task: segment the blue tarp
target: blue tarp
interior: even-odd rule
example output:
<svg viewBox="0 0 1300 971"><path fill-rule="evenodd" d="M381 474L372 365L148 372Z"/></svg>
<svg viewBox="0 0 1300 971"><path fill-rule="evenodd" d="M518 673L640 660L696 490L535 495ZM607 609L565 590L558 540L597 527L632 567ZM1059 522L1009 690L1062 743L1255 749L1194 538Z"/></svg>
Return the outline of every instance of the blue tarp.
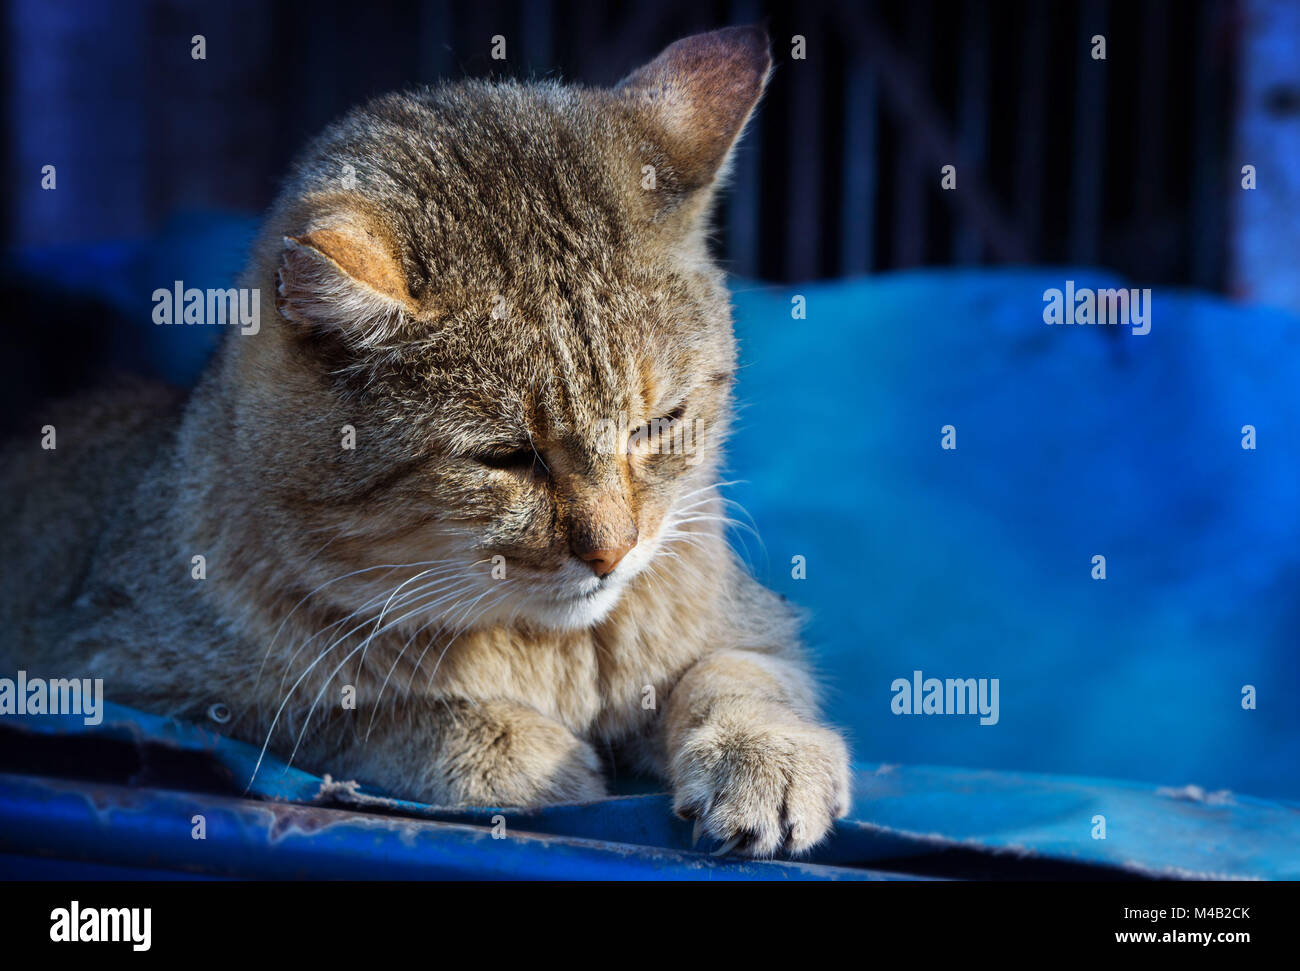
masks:
<svg viewBox="0 0 1300 971"><path fill-rule="evenodd" d="M655 791L615 796L593 803L523 811L504 809L459 810L390 799L351 780L323 779L271 759L253 776L259 750L198 726L110 705L102 724L89 728L77 716L3 717L0 725L62 739L70 746L89 737L118 740L140 753L137 775L159 777L180 752L199 753L211 760L232 792L199 794L166 788L0 774L0 873L12 876L111 872L282 878L424 878L889 879L908 873L993 876L1056 875L1086 867L1099 873L1166 878L1300 879L1300 807L1197 789L1168 789L1103 780L913 766L857 766L853 813L837 825L832 838L805 860L760 862L717 858L691 844L691 826L672 815L668 795ZM198 817L203 819L203 839L194 838ZM97 869L69 870L71 860Z"/></svg>
<svg viewBox="0 0 1300 971"><path fill-rule="evenodd" d="M810 609L809 638L828 683L831 715L849 729L857 758L1106 776L1300 799L1300 319L1283 311L1235 305L1201 294L1154 291L1150 334L1137 337L1124 328L1045 325L1043 292L1073 278L1080 287L1128 286L1129 282L1081 269L915 272L804 287L740 289L735 298L744 360L738 391L746 407L731 446L736 496L756 521L764 546L746 536L758 574L770 585ZM917 670L938 678L999 678L1001 719L992 727L971 718L894 715L890 685ZM807 296L807 320L791 320L791 293ZM807 579L791 579L793 555L807 557ZM939 448L944 425L956 428L956 450ZM1256 427L1258 448L1242 449L1242 427ZM1093 556L1106 556L1106 580L1092 579ZM1257 708L1243 708L1244 687L1254 687Z"/></svg>

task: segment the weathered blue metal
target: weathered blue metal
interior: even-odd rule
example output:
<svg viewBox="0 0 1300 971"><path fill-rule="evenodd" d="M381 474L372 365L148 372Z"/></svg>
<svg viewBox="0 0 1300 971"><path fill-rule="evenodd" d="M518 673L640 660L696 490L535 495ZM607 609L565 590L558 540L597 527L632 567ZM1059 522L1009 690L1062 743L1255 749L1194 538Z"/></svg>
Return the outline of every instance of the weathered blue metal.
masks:
<svg viewBox="0 0 1300 971"><path fill-rule="evenodd" d="M24 876L20 857L54 858L145 870L152 879L160 869L215 876L280 879L532 879L536 878L709 880L878 879L885 876L867 870L775 861L718 860L704 854L612 842L529 833L508 827L494 839L494 828L295 804L0 775L0 849L10 878ZM201 816L205 838L194 837Z"/></svg>
<svg viewBox="0 0 1300 971"><path fill-rule="evenodd" d="M390 799L357 783L324 779L269 759L253 779L258 750L194 725L107 705L102 724L88 728L79 717L41 716L0 720L24 733L66 737L68 745L89 736L206 755L228 775L233 792L247 786L247 798L0 774L0 870L19 877L30 859L33 873L45 872L38 860L79 861L91 875L108 866L123 872L290 878L877 879L904 868L929 874L1026 873L1025 867L1080 866L1137 876L1280 879L1300 878L1300 807L1196 789L1164 790L1132 783L1000 772L897 766L858 769L853 813L826 844L806 860L761 862L715 858L690 846L690 826L672 815L664 793L616 796L594 803L530 811L449 809ZM203 817L204 839L193 838L197 815Z"/></svg>

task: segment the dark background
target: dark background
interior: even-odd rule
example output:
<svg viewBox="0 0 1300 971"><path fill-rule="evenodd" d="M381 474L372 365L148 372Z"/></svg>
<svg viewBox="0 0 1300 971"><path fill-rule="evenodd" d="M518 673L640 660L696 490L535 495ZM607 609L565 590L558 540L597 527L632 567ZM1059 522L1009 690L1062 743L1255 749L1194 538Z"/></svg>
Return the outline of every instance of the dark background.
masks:
<svg viewBox="0 0 1300 971"><path fill-rule="evenodd" d="M447 78L551 76L608 85L682 35L731 23L767 20L778 66L769 95L744 145L717 242L735 273L775 280L826 278L925 265L1028 262L1105 265L1141 283L1225 289L1229 159L1239 6L1232 2L983 0L809 0L796 4L678 0L623 4L537 0L359 3L355 0L79 2L8 0L4 22L5 185L26 185L47 161L59 163L59 192L7 194L2 233L9 247L151 236L179 212L213 209L256 212L266 208L293 154L328 121L371 95ZM939 167L958 164L959 193L940 192ZM1089 57L1088 37L1106 34L1109 57L1102 66ZM206 61L189 56L193 34L206 37ZM492 36L507 40L507 60L490 59ZM806 60L790 59L794 34L807 40Z"/></svg>

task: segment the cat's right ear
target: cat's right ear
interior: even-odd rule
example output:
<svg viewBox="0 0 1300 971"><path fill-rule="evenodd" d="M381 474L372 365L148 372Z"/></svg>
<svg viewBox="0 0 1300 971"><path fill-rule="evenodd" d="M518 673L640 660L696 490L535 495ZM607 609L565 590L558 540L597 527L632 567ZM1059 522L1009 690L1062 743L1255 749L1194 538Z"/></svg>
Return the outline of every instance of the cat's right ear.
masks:
<svg viewBox="0 0 1300 971"><path fill-rule="evenodd" d="M394 337L414 307L405 276L390 249L378 235L348 220L316 225L301 235L284 237L277 279L277 305L284 318L322 332L335 332L354 345L373 345Z"/></svg>
<svg viewBox="0 0 1300 971"><path fill-rule="evenodd" d="M671 177L679 189L689 192L710 185L724 169L732 149L763 92L771 67L768 35L761 26L727 28L686 37L668 46L659 56L621 81L615 92L635 105L656 131L653 139L667 155Z"/></svg>

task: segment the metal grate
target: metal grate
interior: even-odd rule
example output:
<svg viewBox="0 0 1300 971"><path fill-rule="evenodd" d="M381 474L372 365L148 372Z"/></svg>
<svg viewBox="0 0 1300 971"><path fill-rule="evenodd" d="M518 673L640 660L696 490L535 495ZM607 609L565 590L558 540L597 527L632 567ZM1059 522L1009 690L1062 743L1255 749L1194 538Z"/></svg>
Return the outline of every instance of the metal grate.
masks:
<svg viewBox="0 0 1300 971"><path fill-rule="evenodd" d="M359 6L350 0L235 0L219 9L196 0L142 0L110 15L69 17L39 0L12 0L5 32L9 185L27 185L44 160L59 158L68 168L67 189L53 199L14 192L5 225L10 244L146 235L179 208L264 208L293 153L328 120L369 95L443 77L553 74L590 83L611 83L679 35L724 24L767 20L778 65L764 108L740 152L718 239L719 252L737 273L781 280L830 277L925 265L1028 261L1106 264L1141 282L1224 288L1228 197L1237 168L1230 156L1238 5L1232 0L814 0L783 4L744 0L664 0L624 5L554 0L403 0ZM199 70L188 59L188 38L194 32L208 33L209 61ZM939 167L957 165L958 191L940 190ZM1098 32L1107 38L1107 60L1091 60L1089 38ZM491 37L507 37L508 60L490 59ZM806 37L807 59L790 59L794 34Z"/></svg>

